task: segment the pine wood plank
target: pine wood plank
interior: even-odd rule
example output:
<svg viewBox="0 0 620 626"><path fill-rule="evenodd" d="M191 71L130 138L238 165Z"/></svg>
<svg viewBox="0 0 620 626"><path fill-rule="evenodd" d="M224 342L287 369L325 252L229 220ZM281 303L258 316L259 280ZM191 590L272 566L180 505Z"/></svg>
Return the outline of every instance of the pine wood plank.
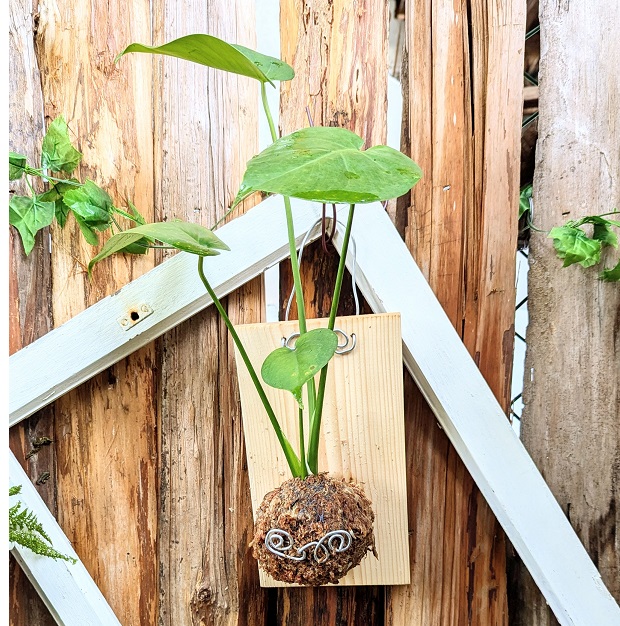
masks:
<svg viewBox="0 0 620 626"><path fill-rule="evenodd" d="M620 127L617 120L620 103L620 40L612 33L620 15L620 4L612 1L598 3L595 11L579 3L540 1L541 70L539 131L534 180L534 224L541 232L532 230L529 253L527 346L521 435L525 445L600 572L616 601L620 601L620 465L620 388L618 338L620 291L618 284L597 281L598 265L587 270L577 265L564 269L544 231L584 216L605 213L620 207ZM556 621L522 565L516 579L519 587L511 617L517 625L548 626ZM606 267L613 267L619 258L616 250L603 255Z"/></svg>
<svg viewBox="0 0 620 626"><path fill-rule="evenodd" d="M329 366L319 453L319 468L332 476L361 483L373 504L375 519L374 531L379 559L369 555L339 582L337 586L405 584L409 582L408 552L402 548L408 544L402 375L402 343L400 333L400 315L392 313L383 315L365 315L336 318L336 327L357 338L357 345L352 352L334 357ZM286 461L264 412L264 408L240 357L236 351L253 509L255 513L265 495L291 476ZM257 372L268 354L280 345L280 339L298 331L298 322L238 326L238 333ZM290 393L265 386L265 390L283 429L295 448L298 441L297 404ZM261 572L261 585L268 587L290 587L275 580ZM308 329L326 327L327 320L308 320Z"/></svg>
<svg viewBox="0 0 620 626"><path fill-rule="evenodd" d="M154 623L158 596L156 550L157 508L155 413L155 350L151 344L93 380L60 398L55 406L56 416L54 435L57 463L58 520L122 622L145 625ZM127 4L122 2L95 3L83 0L39 3L36 39L47 123L61 113L68 122L72 138L85 157L76 176L94 180L108 192L117 206L125 206L128 197L150 222L153 218L152 117L150 107L152 78L150 61L146 58L137 66L114 66L114 58L130 40L150 37L149 2L136 2L131 4L131 20L127 20ZM96 269L90 281L84 269L93 254L72 217L64 229L52 228L52 309L56 328L153 266L153 256L109 259ZM55 362L53 351L43 360Z"/></svg>

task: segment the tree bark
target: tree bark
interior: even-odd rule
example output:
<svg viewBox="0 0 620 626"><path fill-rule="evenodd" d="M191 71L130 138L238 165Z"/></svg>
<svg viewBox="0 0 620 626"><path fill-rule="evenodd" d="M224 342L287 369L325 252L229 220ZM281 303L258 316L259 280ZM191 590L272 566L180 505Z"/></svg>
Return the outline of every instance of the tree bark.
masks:
<svg viewBox="0 0 620 626"><path fill-rule="evenodd" d="M541 0L540 118L534 184L534 223L529 252L528 310L529 318L521 431L523 441L616 599L620 600L620 547L618 543L620 482L619 355L620 290L616 284L596 280L601 267L583 268L577 264L563 269L546 231L582 216L606 213L620 207L620 126L617 119L620 102L620 42L612 33L620 15L620 5L610 0L598 4L595 11L584 4ZM514 581L519 590L511 604L512 625L543 626L557 623L525 568L517 561ZM602 255L607 268L617 264L617 250Z"/></svg>

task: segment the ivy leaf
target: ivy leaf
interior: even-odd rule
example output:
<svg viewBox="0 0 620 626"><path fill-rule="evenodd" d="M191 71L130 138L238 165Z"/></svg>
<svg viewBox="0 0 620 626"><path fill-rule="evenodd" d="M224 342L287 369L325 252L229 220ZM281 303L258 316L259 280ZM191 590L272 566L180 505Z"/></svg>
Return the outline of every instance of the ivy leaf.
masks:
<svg viewBox="0 0 620 626"><path fill-rule="evenodd" d="M54 216L54 202L42 201L40 196L34 196L32 197L15 195L10 198L9 205L9 223L15 227L20 234L22 242L26 255L30 254L34 245L36 233L40 230L48 226L52 223Z"/></svg>
<svg viewBox="0 0 620 626"><path fill-rule="evenodd" d="M74 148L70 141L68 129L67 125L63 117L59 116L51 123L43 140L42 147L42 167L58 172L61 171L71 174L78 165L82 158L82 154Z"/></svg>
<svg viewBox="0 0 620 626"><path fill-rule="evenodd" d="M603 281L610 282L615 282L620 281L620 260L614 268L607 268L602 271L599 275L599 279Z"/></svg>
<svg viewBox="0 0 620 626"><path fill-rule="evenodd" d="M585 268L592 266L600 261L602 243L600 241L589 238L581 229L568 225L552 228L548 236L549 238L553 238L553 242L558 257L564 260L563 267L569 266L575 263L579 263Z"/></svg>
<svg viewBox="0 0 620 626"><path fill-rule="evenodd" d="M40 196L41 200L47 201L55 203L55 214L56 220L61 227L64 228L70 208L64 201L64 193L77 187L69 182L57 182L51 186L49 190ZM77 183L76 179L71 179L71 182Z"/></svg>
<svg viewBox="0 0 620 626"><path fill-rule="evenodd" d="M417 164L400 152L387 146L376 146L362 152L363 139L351 131L335 127L310 127L279 139L249 162L239 191L231 208L256 191L280 194L323 203L365 203L395 198L409 191L421 177L421 171Z"/></svg>
<svg viewBox="0 0 620 626"><path fill-rule="evenodd" d="M111 216L113 208L113 202L109 195L102 189L92 181L86 180L84 184L79 187L73 187L64 191L63 196L64 203L69 207L76 217L77 220L87 225L89 229L102 231L107 229L111 223Z"/></svg>
<svg viewBox="0 0 620 626"><path fill-rule="evenodd" d="M136 52L160 54L178 58L214 68L256 79L262 83L268 82L272 84L272 80L290 80L294 75L293 68L279 59L262 54L239 45L230 44L222 40L207 34L192 34L174 40L160 46L148 46L137 43L131 44L116 57L115 62L127 53Z"/></svg>
<svg viewBox="0 0 620 626"><path fill-rule="evenodd" d="M519 211L518 218L520 219L526 212L530 210L530 200L532 197L533 188L532 184L528 184L522 189L520 193L519 206Z"/></svg>
<svg viewBox="0 0 620 626"><path fill-rule="evenodd" d="M9 180L17 180L21 178L24 174L27 163L27 157L23 155L13 152L9 152Z"/></svg>
<svg viewBox="0 0 620 626"><path fill-rule="evenodd" d="M135 242L128 245L118 252L124 252L130 254L137 254L142 255L147 254L154 241L151 239L146 237L142 237ZM128 200L129 212L136 224L141 225L147 224L145 220L134 205Z"/></svg>
<svg viewBox="0 0 620 626"><path fill-rule="evenodd" d="M319 372L329 361L333 357L338 345L338 337L332 330L322 328L310 331L300 336L297 340L294 349L283 347L275 350L266 357L261 370L261 374L265 383L275 388L287 390L291 392L301 408L303 408L302 393L302 387Z"/></svg>
<svg viewBox="0 0 620 626"><path fill-rule="evenodd" d="M213 256L218 255L220 250L229 250L228 246L223 242L211 231L201 225L179 221L146 224L124 231L113 236L107 241L101 251L90 261L88 269L90 273L95 264L113 254L121 251L145 237L151 240L161 242L179 250L203 256Z"/></svg>

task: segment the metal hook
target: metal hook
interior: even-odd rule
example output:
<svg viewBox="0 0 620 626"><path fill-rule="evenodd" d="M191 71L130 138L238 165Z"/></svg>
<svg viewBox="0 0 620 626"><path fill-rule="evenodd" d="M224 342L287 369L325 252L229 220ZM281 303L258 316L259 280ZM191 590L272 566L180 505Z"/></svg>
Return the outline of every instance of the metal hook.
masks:
<svg viewBox="0 0 620 626"><path fill-rule="evenodd" d="M342 344L339 343L335 353L341 355L346 354L350 352L356 347L357 339L355 333L352 333L350 337L346 334L343 330L334 328L334 333L341 334L344 339L344 343ZM349 348L348 346L351 341L351 345Z"/></svg>
<svg viewBox="0 0 620 626"><path fill-rule="evenodd" d="M341 335L344 340L344 344L339 342L335 354L341 355L349 353L356 347L357 341L355 333L352 333L350 337L341 329L334 328L334 333ZM295 332L287 337L281 337L281 346L291 350L295 350L295 345L293 341L300 337L300 332Z"/></svg>

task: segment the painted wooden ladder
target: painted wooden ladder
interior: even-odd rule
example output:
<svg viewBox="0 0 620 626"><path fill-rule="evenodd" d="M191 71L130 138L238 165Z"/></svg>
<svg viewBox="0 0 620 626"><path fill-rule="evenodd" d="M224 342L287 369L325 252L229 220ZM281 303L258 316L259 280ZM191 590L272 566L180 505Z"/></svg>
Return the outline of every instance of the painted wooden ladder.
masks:
<svg viewBox="0 0 620 626"><path fill-rule="evenodd" d="M404 363L561 624L568 626L619 626L620 610L554 497L510 425L504 413L381 205L362 206L357 212L352 233L356 248L356 281L374 312L401 312ZM211 304L197 275L195 256L180 253L10 357L10 427ZM278 198L269 198L217 232L233 251L209 259L205 268L217 294L220 298L289 256L285 224ZM83 565L50 560L16 546L15 555L59 624L115 624L119 623ZM22 502L37 514L58 549L75 556L74 550L16 460L11 456L10 482L23 485ZM317 206L297 200L294 204L297 245L320 217ZM334 243L340 251L342 239L338 232ZM340 208L339 220L346 219L344 206ZM309 241L318 238L318 231L310 233Z"/></svg>

